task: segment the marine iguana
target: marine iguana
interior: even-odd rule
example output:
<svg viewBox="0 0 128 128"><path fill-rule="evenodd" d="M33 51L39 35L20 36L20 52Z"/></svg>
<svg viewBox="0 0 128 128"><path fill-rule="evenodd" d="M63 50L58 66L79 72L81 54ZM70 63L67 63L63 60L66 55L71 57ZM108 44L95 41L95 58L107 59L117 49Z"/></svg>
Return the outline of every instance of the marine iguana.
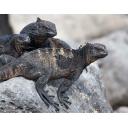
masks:
<svg viewBox="0 0 128 128"><path fill-rule="evenodd" d="M0 36L0 65L3 65L11 61L11 60L16 58L23 54L24 52L28 50L28 52L31 48L30 47L30 39L28 35L24 34L14 34L10 35Z"/></svg>
<svg viewBox="0 0 128 128"><path fill-rule="evenodd" d="M44 43L48 38L53 37L57 35L56 27L54 23L50 22L51 21L42 20L39 18L37 18L37 21L29 24L22 29L20 33L21 34L26 34L30 37L31 41L31 45L35 47L43 45L41 44Z"/></svg>
<svg viewBox="0 0 128 128"><path fill-rule="evenodd" d="M57 103L51 98L53 96L48 96L47 92L44 89L46 85L49 81L54 80L60 79L63 81L60 85L57 91L57 94L60 104L68 108L68 105L72 103L67 100L69 99L65 94L66 91L72 86L73 82L77 80L81 74L82 72L88 65L101 58L104 58L108 54L107 50L105 46L101 44L93 44L87 43L86 45L81 48L75 50L73 49L69 49L59 48L61 49L53 48L48 48L42 49L42 48L26 53L17 59L7 64L1 68L0 69L0 81L4 81L14 77L21 76L22 76L28 79L36 81L35 86L37 91L40 97L48 107L51 105L55 107L56 111L59 111L59 107Z"/></svg>
<svg viewBox="0 0 128 128"><path fill-rule="evenodd" d="M50 48L70 48L70 46L65 42L59 39L53 38L51 38L57 35L56 27L54 23L48 21L42 20L39 18L37 18L37 21L26 26L21 30L20 34L25 34L29 35L29 36L31 40L31 44L30 44L33 48L33 50L39 48L47 48L45 47Z"/></svg>

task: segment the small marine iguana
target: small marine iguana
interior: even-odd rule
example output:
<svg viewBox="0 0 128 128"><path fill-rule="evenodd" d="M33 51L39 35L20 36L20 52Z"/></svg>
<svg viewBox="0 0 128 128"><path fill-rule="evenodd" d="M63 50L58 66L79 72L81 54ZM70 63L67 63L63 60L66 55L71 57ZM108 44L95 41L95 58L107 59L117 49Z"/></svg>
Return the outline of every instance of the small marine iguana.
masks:
<svg viewBox="0 0 128 128"><path fill-rule="evenodd" d="M33 48L33 50L39 48L47 48L45 47L50 48L70 48L70 46L65 42L59 39L53 38L51 38L57 35L56 27L54 23L48 21L42 20L39 18L37 18L37 21L26 26L22 29L20 33L22 34L26 34L29 35L29 36L31 40L31 45Z"/></svg>
<svg viewBox="0 0 128 128"><path fill-rule="evenodd" d="M49 38L53 37L57 35L56 27L54 23L50 22L51 21L42 20L39 18L37 18L37 21L32 23L31 23L23 28L20 33L21 34L26 34L30 37L31 41L31 45L35 47L40 46Z"/></svg>
<svg viewBox="0 0 128 128"><path fill-rule="evenodd" d="M18 57L24 53L24 52L28 50L29 52L30 48L30 39L28 35L24 34L14 34L10 35L0 36L0 65L3 65L10 62L13 59Z"/></svg>
<svg viewBox="0 0 128 128"><path fill-rule="evenodd" d="M57 95L60 103L67 108L68 108L68 104L72 104L67 100L69 99L65 94L66 91L70 88L74 81L76 81L79 77L84 69L90 64L95 61L101 58L104 58L108 53L105 46L101 44L93 44L87 43L86 45L81 48L75 50L73 49L69 49L59 48L61 49L53 48L52 49L48 48L42 49L42 48L26 53L17 59L7 64L1 68L0 69L0 81L4 81L14 77L21 76L22 76L28 79L33 80L37 83L35 85L38 93L41 98L49 108L49 104L55 107L56 111L59 111L59 107L57 103L55 103L53 99L51 97L53 96L48 96L47 92L44 89L46 85L49 81L54 80L60 79L63 81L60 85L57 92Z"/></svg>

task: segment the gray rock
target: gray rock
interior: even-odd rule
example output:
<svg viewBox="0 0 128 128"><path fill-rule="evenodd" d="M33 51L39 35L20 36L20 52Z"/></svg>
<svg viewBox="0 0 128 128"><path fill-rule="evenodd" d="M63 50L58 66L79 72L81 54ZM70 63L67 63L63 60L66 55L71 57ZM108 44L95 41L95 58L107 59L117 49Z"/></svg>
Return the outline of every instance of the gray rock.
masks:
<svg viewBox="0 0 128 128"><path fill-rule="evenodd" d="M112 112L112 109L106 99L105 94L105 90L103 85L101 81L100 71L97 65L96 64L92 64L88 69L88 73L85 73L85 70L84 72L81 76L78 81L75 82L73 86L69 89L68 94L72 103L69 109L67 110L60 106L60 112ZM55 112L53 107L47 108L43 101L40 98L38 94L35 89L35 86L33 81L27 80L21 77L16 77L18 78L13 78L7 81L0 83L0 112L46 112ZM47 86L46 90L49 90L49 94L57 95L56 94L56 88L51 86ZM57 98L55 96L55 101L59 102L58 101Z"/></svg>
<svg viewBox="0 0 128 128"><path fill-rule="evenodd" d="M128 113L128 107L127 106L123 106L121 107L120 107L113 112L117 113Z"/></svg>
<svg viewBox="0 0 128 128"><path fill-rule="evenodd" d="M100 61L100 66L103 66L103 80L105 85L107 89L107 96L114 109L115 109L119 106L124 105L122 106L127 106L128 104L128 29L122 29L107 36L103 38L98 39L91 42L98 42L102 43L106 45L109 51L109 55L102 61Z"/></svg>

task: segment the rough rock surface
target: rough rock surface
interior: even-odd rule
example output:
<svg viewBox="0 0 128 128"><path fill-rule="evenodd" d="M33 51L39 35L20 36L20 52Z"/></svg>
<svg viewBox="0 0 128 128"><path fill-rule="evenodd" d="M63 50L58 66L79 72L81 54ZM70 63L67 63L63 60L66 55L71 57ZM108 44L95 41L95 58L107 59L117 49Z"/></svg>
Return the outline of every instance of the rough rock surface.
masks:
<svg viewBox="0 0 128 128"><path fill-rule="evenodd" d="M117 113L128 113L128 107L127 106L123 106L121 107L120 107L113 112Z"/></svg>
<svg viewBox="0 0 128 128"><path fill-rule="evenodd" d="M112 110L109 104L106 99L104 87L101 81L100 71L97 65L96 64L92 64L88 69L88 73L83 73L78 81L77 80L73 86L72 86L68 92L67 92L69 96L72 103L69 110L63 109L63 107L60 107L60 112L112 112ZM13 78L7 81L0 83L0 112L55 112L53 107L47 108L46 106L42 100L40 98L37 93L35 89L35 86L33 81L27 80L21 77L16 77L18 78ZM49 86L49 87L45 89L48 89L50 94L56 94L56 91L55 87ZM54 100L57 100L56 96Z"/></svg>
<svg viewBox="0 0 128 128"><path fill-rule="evenodd" d="M91 42L98 42L102 43L106 45L109 51L109 55L102 61L100 61L100 66L103 66L103 77L104 85L106 86L107 90L107 94L108 98L114 109L115 109L119 106L124 105L122 106L127 106L128 104L128 29L124 29L117 31L103 38L98 39Z"/></svg>

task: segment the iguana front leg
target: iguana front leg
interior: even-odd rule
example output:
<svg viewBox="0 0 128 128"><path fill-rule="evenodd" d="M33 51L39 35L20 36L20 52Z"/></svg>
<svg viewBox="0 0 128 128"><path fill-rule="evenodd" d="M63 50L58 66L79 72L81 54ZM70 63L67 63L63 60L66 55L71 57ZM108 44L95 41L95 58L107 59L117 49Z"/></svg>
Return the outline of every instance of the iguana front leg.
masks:
<svg viewBox="0 0 128 128"><path fill-rule="evenodd" d="M72 81L67 79L63 79L62 82L59 87L57 93L58 98L61 104L65 106L67 110L69 108L68 104L69 105L72 103L68 101L69 97L65 95L65 92L71 87L72 83Z"/></svg>
<svg viewBox="0 0 128 128"><path fill-rule="evenodd" d="M51 104L56 110L57 111L59 111L59 104L55 103L51 98L53 96L48 96L47 92L44 90L45 87L48 82L49 77L47 76L49 75L43 75L37 80L36 85L36 89L40 97L44 102L47 106L48 108Z"/></svg>

